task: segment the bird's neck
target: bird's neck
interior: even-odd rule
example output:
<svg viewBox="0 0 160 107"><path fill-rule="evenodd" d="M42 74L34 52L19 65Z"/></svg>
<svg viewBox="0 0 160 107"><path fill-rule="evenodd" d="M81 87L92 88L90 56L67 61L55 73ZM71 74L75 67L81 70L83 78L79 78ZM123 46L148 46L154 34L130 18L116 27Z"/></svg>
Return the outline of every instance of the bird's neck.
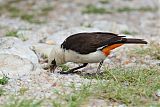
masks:
<svg viewBox="0 0 160 107"><path fill-rule="evenodd" d="M59 46L54 46L51 52L49 60L50 60L50 64L54 57L56 60L57 65L60 65L65 63L65 54L63 49Z"/></svg>

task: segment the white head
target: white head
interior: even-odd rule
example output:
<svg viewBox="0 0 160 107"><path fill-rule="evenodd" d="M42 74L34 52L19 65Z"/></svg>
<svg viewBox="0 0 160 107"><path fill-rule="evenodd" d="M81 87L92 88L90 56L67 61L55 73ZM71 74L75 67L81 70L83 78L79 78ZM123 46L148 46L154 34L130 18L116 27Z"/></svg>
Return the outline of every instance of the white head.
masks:
<svg viewBox="0 0 160 107"><path fill-rule="evenodd" d="M48 58L48 66L49 66L51 71L54 71L58 65L64 64L65 62L65 57L64 53L65 55L64 51L60 46L54 45L52 49Z"/></svg>

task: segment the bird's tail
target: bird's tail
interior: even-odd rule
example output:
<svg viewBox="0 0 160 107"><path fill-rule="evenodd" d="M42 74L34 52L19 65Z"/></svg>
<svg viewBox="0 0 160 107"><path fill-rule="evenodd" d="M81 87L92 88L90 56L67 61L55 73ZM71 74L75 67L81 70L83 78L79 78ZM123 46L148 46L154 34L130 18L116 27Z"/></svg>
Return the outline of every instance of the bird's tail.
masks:
<svg viewBox="0 0 160 107"><path fill-rule="evenodd" d="M127 38L124 36L116 36L118 37L114 37L109 40L106 41L101 44L108 44L102 47L104 48L100 49L106 54L104 55L108 55L110 52L110 50L112 50L123 45L124 44L147 44L147 41L146 41L142 39L128 38Z"/></svg>
<svg viewBox="0 0 160 107"><path fill-rule="evenodd" d="M117 36L115 37L114 37L108 40L101 43L101 46L104 46L105 49L106 46L110 46L116 44L147 44L147 41L146 41L142 39L131 38L127 38L124 36ZM103 48L102 47L102 49L103 49Z"/></svg>
<svg viewBox="0 0 160 107"><path fill-rule="evenodd" d="M123 38L122 43L127 44L147 44L147 41L146 41L142 39L129 38Z"/></svg>

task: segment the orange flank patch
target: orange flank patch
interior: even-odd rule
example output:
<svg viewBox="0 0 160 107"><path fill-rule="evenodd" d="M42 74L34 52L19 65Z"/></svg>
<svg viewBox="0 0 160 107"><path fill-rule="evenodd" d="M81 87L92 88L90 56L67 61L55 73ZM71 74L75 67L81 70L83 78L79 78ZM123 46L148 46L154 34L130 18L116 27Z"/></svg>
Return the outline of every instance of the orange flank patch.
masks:
<svg viewBox="0 0 160 107"><path fill-rule="evenodd" d="M109 52L114 49L123 45L124 44L114 44L110 46L108 46L101 51L107 56L111 53Z"/></svg>

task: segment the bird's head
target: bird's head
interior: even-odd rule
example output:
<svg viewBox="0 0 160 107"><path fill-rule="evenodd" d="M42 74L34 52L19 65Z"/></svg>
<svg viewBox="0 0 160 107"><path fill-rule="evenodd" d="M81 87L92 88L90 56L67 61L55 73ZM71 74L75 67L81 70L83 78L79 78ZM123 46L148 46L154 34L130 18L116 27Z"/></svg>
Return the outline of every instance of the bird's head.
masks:
<svg viewBox="0 0 160 107"><path fill-rule="evenodd" d="M57 45L53 46L53 47L48 58L48 67L49 67L51 72L54 72L57 66L58 66L65 63L64 52L64 50L59 46L55 46Z"/></svg>

